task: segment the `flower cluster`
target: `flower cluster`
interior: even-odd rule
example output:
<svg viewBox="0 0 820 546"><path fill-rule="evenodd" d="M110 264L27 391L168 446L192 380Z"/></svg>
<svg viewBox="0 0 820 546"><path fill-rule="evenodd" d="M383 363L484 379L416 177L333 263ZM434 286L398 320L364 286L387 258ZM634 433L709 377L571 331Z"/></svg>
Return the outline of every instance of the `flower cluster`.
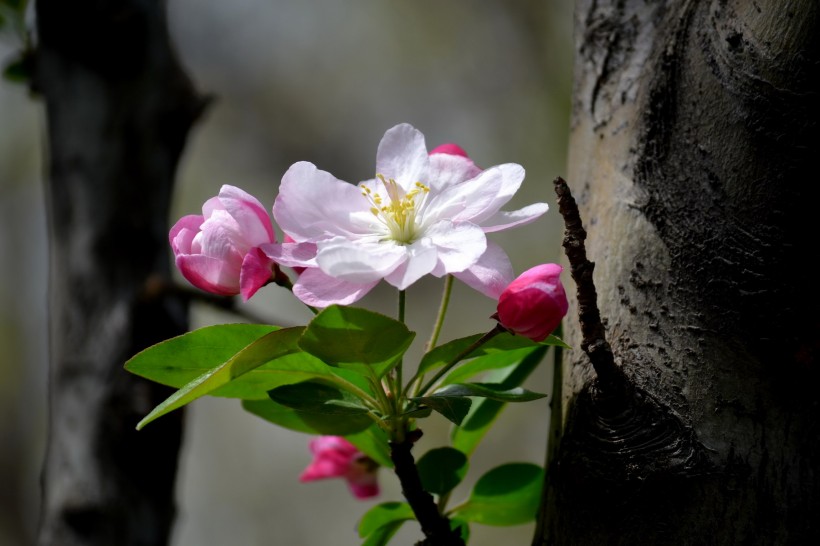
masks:
<svg viewBox="0 0 820 546"><path fill-rule="evenodd" d="M454 144L445 144L428 152L423 134L411 126L403 123L388 130L378 146L375 176L356 185L345 182L307 162L294 163L284 175L271 214L283 234L281 243L277 240L271 218L257 199L238 188L227 185L203 205L202 214L182 217L168 234L177 267L189 282L201 289L222 296L241 295L246 301L267 283L285 284L304 304L318 308L355 303L383 280L402 292L425 275L452 276L499 303L494 317L500 324L500 330L541 342L555 329L567 310L567 299L559 278L561 267L554 264L538 265L516 278L505 250L487 238L487 234L529 224L549 210L546 203L535 203L515 211L502 210L521 186L525 173L520 164L508 163L483 169L477 166L462 148ZM310 443L315 459L300 478L304 481L330 477L345 477L355 497L365 498L378 494L374 462L341 437L327 435ZM294 275L293 285L279 267L292 268Z"/></svg>

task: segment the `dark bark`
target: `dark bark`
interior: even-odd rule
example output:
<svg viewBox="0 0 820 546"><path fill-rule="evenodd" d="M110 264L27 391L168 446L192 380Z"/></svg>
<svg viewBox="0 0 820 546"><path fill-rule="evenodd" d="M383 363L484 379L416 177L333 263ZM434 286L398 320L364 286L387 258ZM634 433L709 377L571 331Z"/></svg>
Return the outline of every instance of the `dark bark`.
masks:
<svg viewBox="0 0 820 546"><path fill-rule="evenodd" d="M413 511L426 538L416 546L464 546L464 542L461 537L460 529L451 529L450 520L440 513L432 495L424 490L418 470L411 451L414 443L421 437L421 431L417 430L408 434L408 438L404 441L399 443L391 442L391 458L394 464L394 470L401 484L403 494Z"/></svg>
<svg viewBox="0 0 820 546"><path fill-rule="evenodd" d="M815 462L820 458L818 370L817 274L809 267L818 246L810 213L819 196L813 157L818 147L818 4L813 1L699 1L647 3L629 0L580 2L576 16L576 65L569 175L588 232L587 251L595 266L599 305L614 356L633 388L628 404L615 410L604 403L589 361L579 350L569 353L564 375L566 418L559 454L548 472L547 521L537 544L810 544L820 542L820 479ZM567 339L576 348L582 343L577 321L568 320Z"/></svg>
<svg viewBox="0 0 820 546"><path fill-rule="evenodd" d="M164 1L80 2L41 0L36 3L38 40L34 89L43 96L46 109L49 157L47 195L50 237L50 331L49 440L43 470L43 502L38 543L44 545L158 545L167 543L174 512L173 490L181 435L181 415L172 415L139 433L134 430L137 421L168 394L165 389L124 372L123 363L140 349L187 330L187 305L175 295L159 289L168 277L167 216L175 171L188 131L204 105L172 53L167 34Z"/></svg>

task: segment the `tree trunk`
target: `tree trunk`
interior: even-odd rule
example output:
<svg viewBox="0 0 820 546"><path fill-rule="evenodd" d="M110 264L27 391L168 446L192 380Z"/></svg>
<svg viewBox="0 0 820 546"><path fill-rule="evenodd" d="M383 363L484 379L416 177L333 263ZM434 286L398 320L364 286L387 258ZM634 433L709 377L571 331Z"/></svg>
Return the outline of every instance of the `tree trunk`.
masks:
<svg viewBox="0 0 820 546"><path fill-rule="evenodd" d="M548 471L546 518L536 544L720 545L820 543L820 478L816 466L820 456L819 334L817 273L810 267L819 245L809 214L817 202L818 105L818 3L814 0L735 0L643 2L636 0L584 0L576 11L576 61L569 175L588 234L587 251L594 263L599 306L615 358L630 385L626 390L603 388L583 352L570 350L564 363L564 432L556 459ZM582 344L575 306L568 315L567 340L575 348Z"/></svg>
<svg viewBox="0 0 820 546"><path fill-rule="evenodd" d="M167 36L164 1L66 2L59 0L37 1L38 44L34 89L44 97L47 118L49 163L47 188L50 237L50 430L43 476L43 501L39 537L40 545L165 545L174 515L173 495L177 453L181 436L181 415L171 416L137 434L136 422L168 394L164 389L123 372L123 363L138 350L187 330L187 305L161 288L168 277L167 218L174 173L188 132L203 104L175 59Z"/></svg>

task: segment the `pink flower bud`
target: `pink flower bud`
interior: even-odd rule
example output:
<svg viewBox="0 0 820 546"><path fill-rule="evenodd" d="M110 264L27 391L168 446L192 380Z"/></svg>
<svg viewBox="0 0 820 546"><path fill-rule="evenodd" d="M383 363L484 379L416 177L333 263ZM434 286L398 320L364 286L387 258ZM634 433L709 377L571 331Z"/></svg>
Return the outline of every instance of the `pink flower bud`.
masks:
<svg viewBox="0 0 820 546"><path fill-rule="evenodd" d="M310 441L310 449L314 456L314 460L303 472L299 478L301 482L307 482L323 479L340 477L346 480L351 491L356 498L365 499L378 495L379 491L376 473L378 466L374 461L362 453L348 441L342 437L336 436L322 436Z"/></svg>
<svg viewBox="0 0 820 546"><path fill-rule="evenodd" d="M258 247L263 244L276 242L271 221L265 209L257 199L238 188L224 184L218 196L210 199L203 206L203 216L191 215L181 218L170 231L169 239L175 258L176 265L184 277L196 287L215 294L229 296L241 293L245 300L249 299L256 291L270 281L275 265Z"/></svg>
<svg viewBox="0 0 820 546"><path fill-rule="evenodd" d="M568 304L565 292L560 280L561 266L556 264L542 264L526 271L507 286L500 296L495 317L503 327L513 333L538 341L544 340L558 325L567 312Z"/></svg>
<svg viewBox="0 0 820 546"><path fill-rule="evenodd" d="M446 143L441 145L440 145L430 151L428 155L440 154L455 155L460 156L465 158L469 158L469 157L465 150L456 144L452 143Z"/></svg>

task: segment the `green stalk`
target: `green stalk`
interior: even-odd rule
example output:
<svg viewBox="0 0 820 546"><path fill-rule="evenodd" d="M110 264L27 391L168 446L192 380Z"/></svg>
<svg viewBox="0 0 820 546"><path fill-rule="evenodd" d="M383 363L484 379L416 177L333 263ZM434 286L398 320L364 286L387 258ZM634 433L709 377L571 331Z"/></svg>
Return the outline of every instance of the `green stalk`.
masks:
<svg viewBox="0 0 820 546"><path fill-rule="evenodd" d="M500 333L508 331L498 323L493 329L483 335L483 336L460 353L444 366L420 389L417 392L422 395L426 394L431 387L443 376L468 355Z"/></svg>
<svg viewBox="0 0 820 546"><path fill-rule="evenodd" d="M436 346L443 324L450 300L454 277L451 275L446 275L441 302L431 336L425 348L425 354Z"/></svg>

